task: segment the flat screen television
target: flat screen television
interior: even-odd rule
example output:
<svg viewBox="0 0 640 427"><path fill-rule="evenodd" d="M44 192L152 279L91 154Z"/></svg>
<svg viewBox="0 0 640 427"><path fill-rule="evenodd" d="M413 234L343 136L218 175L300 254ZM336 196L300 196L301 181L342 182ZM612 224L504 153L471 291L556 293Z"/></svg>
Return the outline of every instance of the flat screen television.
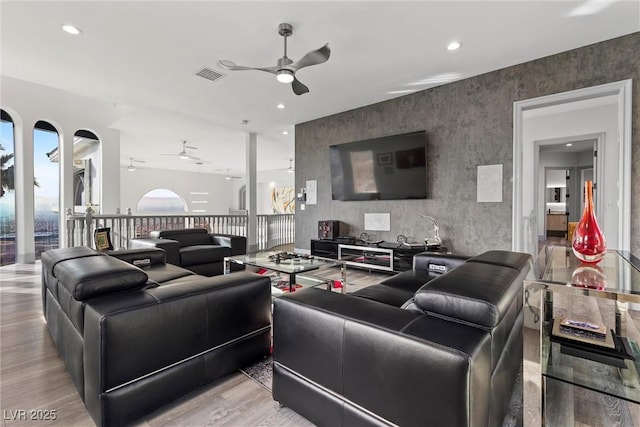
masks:
<svg viewBox="0 0 640 427"><path fill-rule="evenodd" d="M332 200L378 200L427 199L427 178L426 133L421 131L330 146L330 160L332 195Z"/></svg>

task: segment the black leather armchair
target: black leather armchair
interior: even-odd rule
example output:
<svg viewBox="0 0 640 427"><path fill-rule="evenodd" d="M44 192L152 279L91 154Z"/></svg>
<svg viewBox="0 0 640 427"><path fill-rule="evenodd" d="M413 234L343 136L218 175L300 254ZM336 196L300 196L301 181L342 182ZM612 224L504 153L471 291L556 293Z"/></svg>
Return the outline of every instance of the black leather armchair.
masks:
<svg viewBox="0 0 640 427"><path fill-rule="evenodd" d="M163 249L166 253L167 263L183 267L201 275L210 276L224 274L224 257L245 254L247 243L245 237L225 234L211 234L205 229L175 229L171 230L150 231L150 238L131 239L131 248L144 248L155 247ZM231 266L233 271L242 270L243 266L235 263Z"/></svg>
<svg viewBox="0 0 640 427"><path fill-rule="evenodd" d="M98 426L118 426L127 424L217 378L262 359L269 354L271 323L270 279L250 272L241 272L215 277L204 277L187 270L164 262L165 252L155 248L112 252L108 255L83 247L51 250L42 254L42 283L43 309L51 337L90 415Z"/></svg>
<svg viewBox="0 0 640 427"><path fill-rule="evenodd" d="M491 251L470 259L424 254L413 265L432 265L432 272L416 270L389 279L371 290L342 295L311 288L275 299L273 318L274 352L273 398L318 425L497 426L502 425L522 360L522 282L532 263L530 255L503 251ZM428 281L414 291L410 291L423 280ZM402 292L411 297L402 302Z"/></svg>

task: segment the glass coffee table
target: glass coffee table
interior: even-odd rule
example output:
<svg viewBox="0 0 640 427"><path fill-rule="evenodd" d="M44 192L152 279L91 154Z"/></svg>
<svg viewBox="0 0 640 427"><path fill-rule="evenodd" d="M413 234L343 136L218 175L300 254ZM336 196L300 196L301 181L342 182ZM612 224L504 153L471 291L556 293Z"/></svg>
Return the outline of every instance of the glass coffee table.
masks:
<svg viewBox="0 0 640 427"><path fill-rule="evenodd" d="M231 270L231 263L251 266L275 272L279 275L284 274L289 276L288 287L288 291L291 292L297 287L302 286L315 286L326 285L330 291L334 280L324 278L317 275L318 270L334 267L340 267L340 282L342 286L341 292L346 294L346 264L344 261L328 258L299 254L279 252L259 252L251 254L233 256L224 258L225 266L225 274L229 274ZM274 291L274 295L284 293Z"/></svg>

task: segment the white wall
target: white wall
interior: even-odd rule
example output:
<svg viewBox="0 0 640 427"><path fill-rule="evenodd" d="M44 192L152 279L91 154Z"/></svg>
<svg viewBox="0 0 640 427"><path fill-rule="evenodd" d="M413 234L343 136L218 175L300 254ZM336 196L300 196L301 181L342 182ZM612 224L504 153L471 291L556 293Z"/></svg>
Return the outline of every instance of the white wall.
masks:
<svg viewBox="0 0 640 427"><path fill-rule="evenodd" d="M584 109L547 115L540 115L538 110L533 118L525 112L524 116L523 135L524 147L533 146L533 142L545 141L576 136L604 133L605 137L603 152L599 153L600 161L604 166L604 170L612 171L609 176L603 175L598 185L601 189L600 194L603 199L603 212L596 213L609 248L615 249L618 245L618 198L619 192L617 180L617 174L621 149L617 126L617 105L610 104ZM536 213L538 235L544 234L544 175L538 172L537 180L538 195L536 204L532 201L523 203L523 213L532 212ZM524 206L529 202L531 206ZM536 155L526 153L524 155ZM563 163L556 166L564 166Z"/></svg>
<svg viewBox="0 0 640 427"><path fill-rule="evenodd" d="M257 181L257 204L256 209L258 215L268 214L272 214L271 195L272 186L279 187L294 187L295 183L294 181L295 175L284 171L266 171L262 172L258 172ZM232 180L234 183L234 188L233 209L237 209L239 205L238 197L240 188L245 184L243 179Z"/></svg>
<svg viewBox="0 0 640 427"><path fill-rule="evenodd" d="M189 208L189 213L194 209L207 209L207 214L222 215L228 215L230 210L237 210L239 205L239 190L244 184L244 179L225 179L223 175L200 172L189 172L146 168L138 165L136 171L132 172L126 171L126 166L122 166L120 174L121 195L119 207L122 213L126 213L127 208L131 208L133 214L136 214L136 206L139 199L147 192L157 188L163 188L168 189L181 196ZM280 184L274 181L257 183L257 214L271 214L271 182L278 187L287 186L293 187L293 182ZM195 200L205 200L209 203L195 205L189 202ZM190 195L193 191L210 193L207 195ZM289 173L292 182L293 175Z"/></svg>
<svg viewBox="0 0 640 427"><path fill-rule="evenodd" d="M233 205L234 195L234 184L236 180L226 180L222 175L203 173L194 173L181 171L156 169L139 167L133 172L126 171L126 167L122 167L120 174L120 211L124 214L129 207L133 214L137 214L136 207L139 199L151 190L160 188L170 190L182 197L188 207L188 213L194 209L206 209L206 214L227 215ZM193 200L207 201L207 204L191 204ZM208 195L193 195L189 192L208 192Z"/></svg>

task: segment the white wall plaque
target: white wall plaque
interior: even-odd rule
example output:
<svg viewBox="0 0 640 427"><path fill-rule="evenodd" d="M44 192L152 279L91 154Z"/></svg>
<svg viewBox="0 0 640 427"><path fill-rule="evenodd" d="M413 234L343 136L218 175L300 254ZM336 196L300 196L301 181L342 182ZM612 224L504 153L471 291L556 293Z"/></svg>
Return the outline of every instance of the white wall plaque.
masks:
<svg viewBox="0 0 640 427"><path fill-rule="evenodd" d="M495 165L479 165L477 168L477 202L502 202L502 186L503 164L497 164Z"/></svg>
<svg viewBox="0 0 640 427"><path fill-rule="evenodd" d="M364 229L368 231L390 231L390 213L364 213Z"/></svg>
<svg viewBox="0 0 640 427"><path fill-rule="evenodd" d="M312 205L316 205L317 203L317 180L307 180L306 183L306 204Z"/></svg>

